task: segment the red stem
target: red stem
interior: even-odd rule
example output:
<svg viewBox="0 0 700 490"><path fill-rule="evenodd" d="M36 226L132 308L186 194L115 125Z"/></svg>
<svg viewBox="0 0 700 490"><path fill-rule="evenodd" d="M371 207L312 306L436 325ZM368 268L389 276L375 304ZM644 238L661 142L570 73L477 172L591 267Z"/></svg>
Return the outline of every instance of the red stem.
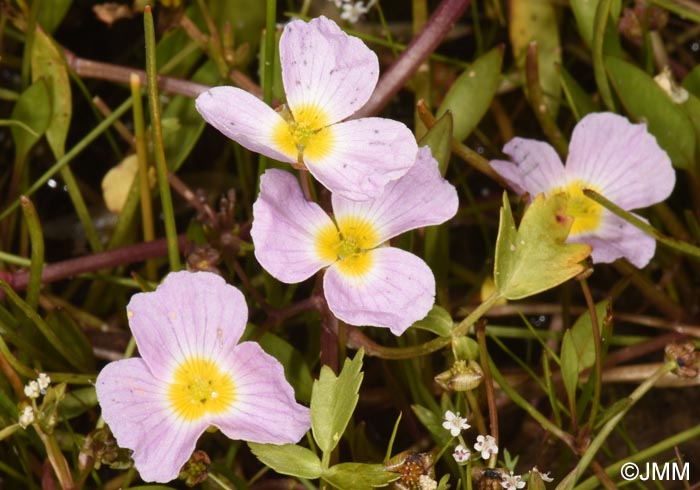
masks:
<svg viewBox="0 0 700 490"><path fill-rule="evenodd" d="M368 102L356 113L352 117L353 119L375 115L382 110L428 57L433 52L446 36L455 22L459 19L470 3L470 0L443 0L417 36L413 38L411 42L401 56L384 72Z"/></svg>

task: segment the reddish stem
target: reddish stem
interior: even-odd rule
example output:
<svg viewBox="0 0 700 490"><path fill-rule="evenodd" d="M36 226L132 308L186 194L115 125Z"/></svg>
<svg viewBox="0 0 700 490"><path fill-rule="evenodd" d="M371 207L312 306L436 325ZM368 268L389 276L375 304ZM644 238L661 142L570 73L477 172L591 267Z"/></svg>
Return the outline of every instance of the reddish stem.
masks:
<svg viewBox="0 0 700 490"><path fill-rule="evenodd" d="M418 35L416 35L403 53L383 74L369 100L352 118L368 117L379 113L389 102L396 93L400 90L419 67L437 47L447 35L455 22L459 19L470 3L470 0L443 0L432 15Z"/></svg>

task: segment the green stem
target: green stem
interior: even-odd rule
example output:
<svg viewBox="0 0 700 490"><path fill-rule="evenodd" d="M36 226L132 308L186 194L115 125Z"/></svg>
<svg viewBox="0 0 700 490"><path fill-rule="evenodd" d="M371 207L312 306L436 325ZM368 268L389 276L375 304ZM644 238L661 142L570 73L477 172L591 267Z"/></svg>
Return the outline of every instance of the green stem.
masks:
<svg viewBox="0 0 700 490"><path fill-rule="evenodd" d="M653 237L659 242L673 249L694 257L700 258L700 247L695 246L666 236L633 214L624 210L598 193L591 189L584 189L583 193L588 197L607 209L617 216Z"/></svg>
<svg viewBox="0 0 700 490"><path fill-rule="evenodd" d="M98 253L104 250L100 239L81 193L77 182L69 166L65 166L60 169L61 177L67 187L69 196L72 202L79 220L83 228L86 237L92 251ZM56 159L60 159L61 155L55 155Z"/></svg>
<svg viewBox="0 0 700 490"><path fill-rule="evenodd" d="M150 184L148 172L148 165L145 138L145 128L142 101L141 98L141 85L139 77L132 73L130 82L133 104L133 113L135 144L139 170L138 174L143 233L144 241L148 242L153 241L155 237L152 205L150 191ZM146 261L146 275L149 280L155 280L157 275L156 265L153 260Z"/></svg>
<svg viewBox="0 0 700 490"><path fill-rule="evenodd" d="M276 26L277 4L276 0L266 0L266 15L264 63L262 67L262 78L263 100L266 104L271 105L273 92L274 74L274 63L276 43ZM258 179L266 171L268 158L262 155L259 157L258 174Z"/></svg>
<svg viewBox="0 0 700 490"><path fill-rule="evenodd" d="M492 360L489 360L489 365L493 379L498 383L500 387L512 401L526 412L546 429L570 447L574 449L575 445L573 437L569 434L565 432L552 422L528 402L515 390L509 385Z"/></svg>
<svg viewBox="0 0 700 490"><path fill-rule="evenodd" d="M50 168L28 189L24 193L25 196L29 197L40 188L54 175L69 163L108 128L131 107L131 99L128 99L109 116L102 121L68 152L62 157L58 159L54 165ZM10 214L19 206L19 198L0 213L0 222Z"/></svg>
<svg viewBox="0 0 700 490"><path fill-rule="evenodd" d="M588 466L595 455L605 442L612 431L635 403L654 386L657 380L677 367L677 362L674 360L667 362L663 365L651 376L637 387L627 398L625 406L608 421L592 441L574 469L570 473L573 477L574 483Z"/></svg>
<svg viewBox="0 0 700 490"><path fill-rule="evenodd" d="M351 347L364 347L366 355L380 357L386 359L405 359L427 355L437 351L449 345L454 338L466 335L469 331L470 327L488 311L493 305L503 298L497 291L482 303L457 326L453 329L451 337L447 338L437 338L419 345L401 348L393 347L387 347L377 344L363 334L356 328L348 325L348 342Z"/></svg>
<svg viewBox="0 0 700 490"><path fill-rule="evenodd" d="M41 283L42 271L44 264L44 239L41 225L35 208L32 202L24 196L20 196L20 202L28 230L31 244L31 261L28 286L27 287L26 299L27 303L32 309L36 310L38 306Z"/></svg>
<svg viewBox="0 0 700 490"><path fill-rule="evenodd" d="M46 449L48 458L57 476L62 489L67 490L72 490L74 487L73 479L67 462L60 448L57 440L54 434L47 434L40 428L38 424L34 424L34 428L42 441Z"/></svg>
<svg viewBox="0 0 700 490"><path fill-rule="evenodd" d="M692 439L700 437L700 424L693 427L657 443L641 451L635 452L634 456L619 461L605 468L605 473L610 477L620 474L620 470L625 463L632 462L644 462L665 451ZM599 481L597 476L592 476L574 488L577 490L593 490L599 486Z"/></svg>
<svg viewBox="0 0 700 490"><path fill-rule="evenodd" d="M598 323L603 320L598 318L594 302L588 285L586 279L581 279L580 284L590 313L595 353L594 386L594 390L588 426L589 432L594 428L598 410L599 410L602 382L602 374L603 358L602 342L600 333L602 324Z"/></svg>
<svg viewBox="0 0 700 490"><path fill-rule="evenodd" d="M33 48L38 14L41 2L41 0L32 0L27 22L27 27L25 43L23 56L21 73L22 87L26 88L31 84L31 61L33 57Z"/></svg>
<svg viewBox="0 0 700 490"><path fill-rule="evenodd" d="M160 109L158 97L155 37L153 18L150 6L146 6L144 13L144 23L146 43L146 66L148 85L148 97L158 181L165 226L165 231L168 248L168 255L171 272L181 269L177 234L174 211L170 189L167 177L167 167L163 144L162 131L160 120Z"/></svg>
<svg viewBox="0 0 700 490"><path fill-rule="evenodd" d="M601 98L609 110L616 112L616 108L606 73L603 56L604 39L609 17L612 0L600 0L595 13L594 24L594 29L592 43L592 53L594 73L595 78Z"/></svg>

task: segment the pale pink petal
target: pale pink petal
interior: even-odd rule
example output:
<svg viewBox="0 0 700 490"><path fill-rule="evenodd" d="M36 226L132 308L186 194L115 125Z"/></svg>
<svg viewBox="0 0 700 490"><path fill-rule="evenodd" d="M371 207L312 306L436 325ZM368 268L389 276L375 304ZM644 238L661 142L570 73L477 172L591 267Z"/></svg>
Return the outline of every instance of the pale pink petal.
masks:
<svg viewBox="0 0 700 490"><path fill-rule="evenodd" d="M195 101L196 109L206 121L228 137L248 149L279 161L292 163L297 161L297 156L287 156L274 142L274 131L281 124L286 124L281 116L256 97L245 91L231 86L218 86L206 91L200 94Z"/></svg>
<svg viewBox="0 0 700 490"><path fill-rule="evenodd" d="M155 292L134 294L127 306L129 323L141 355L155 377L166 381L172 370L182 359L200 355L216 360L227 355L240 339L246 324L248 312L244 297L239 290L228 284L219 276L213 273L180 271L169 274Z"/></svg>
<svg viewBox="0 0 700 490"><path fill-rule="evenodd" d="M434 304L435 282L432 271L422 259L401 249L390 247L385 247L366 252L372 254L373 263L367 273L360 277L349 277L335 264L326 271L324 279L324 292L330 309L336 316L350 325L387 327L396 335L400 335L415 322L425 317Z"/></svg>
<svg viewBox="0 0 700 490"><path fill-rule="evenodd" d="M490 162L490 166L505 179L515 192L521 195L527 192L532 200L538 193L546 193L555 188L563 187L565 183L565 174L563 165L559 157L549 144L534 140L516 137L504 146L503 151L512 158L514 163L500 160L494 160Z"/></svg>
<svg viewBox="0 0 700 490"><path fill-rule="evenodd" d="M594 113L586 116L577 124L573 132L566 167L566 175L569 182L581 180L624 209L628 210L646 207L666 199L672 191L675 184L675 174L668 156L659 146L644 124L632 124L624 117L611 113Z"/></svg>
<svg viewBox="0 0 700 490"><path fill-rule="evenodd" d="M167 405L167 385L152 376L147 365L142 359L133 358L109 363L99 374L95 385L98 399L102 409L102 416L112 431L120 447L134 450L132 457L141 476L146 481L167 482L176 478L182 465L188 460L194 449L198 438L209 425L206 421L187 423L176 417Z"/></svg>
<svg viewBox="0 0 700 490"><path fill-rule="evenodd" d="M235 387L235 400L229 413L212 417L212 423L230 438L262 443L284 444L298 442L310 427L310 416L308 408L295 402L293 389L285 379L283 367L277 360L263 351L257 343L243 342L234 349L228 362L228 370L231 372Z"/></svg>
<svg viewBox="0 0 700 490"><path fill-rule="evenodd" d="M304 161L312 175L331 191L351 200L365 200L378 197L388 182L402 177L415 162L417 149L415 138L410 130L401 122L380 118L362 118L333 125L329 129L333 137L333 145L324 156L311 158L305 154Z"/></svg>
<svg viewBox="0 0 700 490"><path fill-rule="evenodd" d="M279 44L283 81L288 104L293 114L301 108L315 107L324 110L328 125L343 120L361 108L369 98L378 80L379 68L377 56L359 39L346 34L332 21L322 16L307 22L295 20L285 26Z"/></svg>
<svg viewBox="0 0 700 490"><path fill-rule="evenodd" d="M594 263L610 263L623 257L638 268L644 268L654 255L656 246L655 239L627 222L608 212L605 210L600 228L591 234L582 234L571 238L567 241L590 244L593 250L591 256ZM644 218L637 216L639 218L647 222Z"/></svg>
<svg viewBox="0 0 700 490"><path fill-rule="evenodd" d="M287 172L271 168L261 178L260 193L253 207L253 222L251 234L255 247L255 255L258 261L272 276L285 283L296 283L306 279L323 267L332 263L320 257L316 250L316 241L319 231L329 226L334 226L332 221L319 205L304 198L300 185L294 176Z"/></svg>
<svg viewBox="0 0 700 490"><path fill-rule="evenodd" d="M383 242L406 231L424 226L440 224L454 216L458 208L458 199L456 189L440 175L437 162L432 156L430 148L424 147L418 150L416 162L404 176L387 184L381 196L373 200L361 201L348 200L336 194L332 194L332 204L335 217L338 222L347 216L362 216L375 226L378 236L378 243Z"/></svg>

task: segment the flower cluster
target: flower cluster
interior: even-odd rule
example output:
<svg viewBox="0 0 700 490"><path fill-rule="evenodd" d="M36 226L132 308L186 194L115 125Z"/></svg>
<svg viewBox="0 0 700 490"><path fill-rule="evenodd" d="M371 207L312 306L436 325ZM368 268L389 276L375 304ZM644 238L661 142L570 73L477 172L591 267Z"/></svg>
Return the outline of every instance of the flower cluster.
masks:
<svg viewBox="0 0 700 490"><path fill-rule="evenodd" d="M539 193L547 194L565 192L568 196L567 212L574 220L569 236L569 241L589 244L593 248L592 257L594 262L607 263L623 257L639 268L644 267L653 257L655 250L655 239L614 215L586 196L582 191L591 189L601 194L626 211L649 206L668 198L675 184L675 174L668 156L659 146L644 124L632 124L624 117L610 113L587 114L576 126L572 135L567 162L565 167L552 147L547 143L516 137L504 146L504 152L513 159L513 163L500 160L491 161L490 166L503 177L518 194L528 193L532 199Z"/></svg>
<svg viewBox="0 0 700 490"><path fill-rule="evenodd" d="M342 0L328 0L333 2L337 8L341 9L341 18L353 24L358 22L361 16L369 12L376 2L376 0L371 0L366 3L364 1Z"/></svg>
<svg viewBox="0 0 700 490"><path fill-rule="evenodd" d="M310 427L309 409L295 402L293 390L284 377L282 365L253 342L238 343L247 322L247 308L243 295L214 273L184 271L169 274L155 292L134 295L127 307L129 323L141 356L109 363L98 375L96 389L103 416L121 447L133 450L133 458L142 478L147 481L166 482L175 478L192 453L198 438L208 427L215 426L229 438L264 443L280 444L297 442Z"/></svg>
<svg viewBox="0 0 700 490"><path fill-rule="evenodd" d="M252 236L258 261L274 277L286 283L301 282L325 267L324 290L328 305L335 316L349 324L387 327L397 336L427 314L434 302L435 282L432 272L422 260L402 250L383 246L391 238L418 227L439 224L454 216L458 205L456 189L442 178L428 147L419 151L413 133L401 123L380 117L346 120L368 100L378 79L378 57L358 39L347 35L331 20L321 17L308 22L292 21L284 27L279 46L286 105L274 111L248 92L232 87L216 87L200 95L196 101L197 109L210 124L248 149L308 171L332 192L333 216L328 216L316 203L307 201L293 175L279 170L269 170L262 176L260 194L254 206Z"/></svg>

